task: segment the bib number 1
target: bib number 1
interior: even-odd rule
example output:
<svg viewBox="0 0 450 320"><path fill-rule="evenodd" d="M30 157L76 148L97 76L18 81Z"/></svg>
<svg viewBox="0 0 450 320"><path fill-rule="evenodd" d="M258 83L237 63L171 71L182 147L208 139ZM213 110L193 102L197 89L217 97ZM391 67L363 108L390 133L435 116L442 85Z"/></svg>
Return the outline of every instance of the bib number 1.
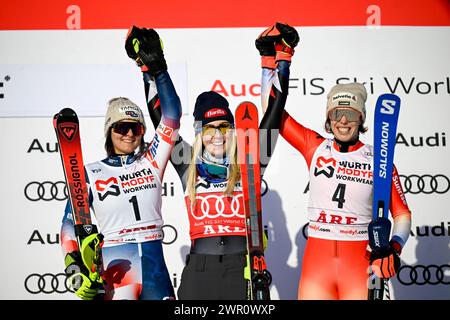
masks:
<svg viewBox="0 0 450 320"><path fill-rule="evenodd" d="M142 219L141 218L138 204L136 195L134 196L129 199L130 204L131 203L132 203L136 220L138 221Z"/></svg>

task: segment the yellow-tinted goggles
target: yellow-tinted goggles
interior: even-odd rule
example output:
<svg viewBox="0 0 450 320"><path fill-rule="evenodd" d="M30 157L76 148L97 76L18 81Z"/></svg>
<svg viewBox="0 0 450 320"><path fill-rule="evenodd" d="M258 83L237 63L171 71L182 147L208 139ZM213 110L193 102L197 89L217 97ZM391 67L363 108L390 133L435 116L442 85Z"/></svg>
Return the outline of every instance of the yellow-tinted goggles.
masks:
<svg viewBox="0 0 450 320"><path fill-rule="evenodd" d="M231 124L227 122L217 125L219 126L206 125L202 127L202 135L209 135L213 136L216 134L216 130L220 130L218 131L223 135L224 135L230 130L234 128L235 127Z"/></svg>

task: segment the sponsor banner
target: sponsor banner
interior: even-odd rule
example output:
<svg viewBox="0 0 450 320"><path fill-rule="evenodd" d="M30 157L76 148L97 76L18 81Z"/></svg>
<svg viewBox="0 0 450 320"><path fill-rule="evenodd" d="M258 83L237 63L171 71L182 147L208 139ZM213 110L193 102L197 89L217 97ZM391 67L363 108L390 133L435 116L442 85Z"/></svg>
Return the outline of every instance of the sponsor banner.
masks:
<svg viewBox="0 0 450 320"><path fill-rule="evenodd" d="M314 26L332 26L378 24L387 25L408 25L421 26L450 25L450 6L447 0L410 1L406 0L379 0L375 2L370 0L342 0L338 2L327 1L289 0L283 2L283 6L278 10L270 10L274 3L268 0L226 1L212 2L204 0L191 2L176 0L161 2L136 0L131 7L125 3L113 3L103 0L94 1L78 0L74 5L73 1L65 0L55 2L47 0L34 3L29 1L21 2L10 1L2 4L0 15L0 30L63 29L112 29L127 28L134 24L140 26L149 25L148 12L159 12L151 18L151 26L155 28L194 28L266 26L276 21L285 21L293 25Z"/></svg>
<svg viewBox="0 0 450 320"><path fill-rule="evenodd" d="M58 111L64 107L69 107L75 110L79 117L105 117L107 103L112 97L126 96L137 104L146 112L143 80L138 68L132 65L131 59L129 64L96 65L77 64L62 65L58 64L38 65L0 65L0 77L3 77L3 95L0 101L0 117L51 117ZM183 105L187 105L186 65L182 63L175 63L170 67L171 76Z"/></svg>
<svg viewBox="0 0 450 320"><path fill-rule="evenodd" d="M12 262L3 266L4 274L15 274L2 280L5 290L0 290L0 299L77 299L71 292L59 293L66 290L62 273L64 266L58 237L67 196L58 148L51 118L61 107L70 105L84 115L79 121L85 164L104 157L103 119L108 99L121 95L129 97L145 109L144 92L140 72L125 55L123 41L126 29L101 31L0 31L0 60L3 64L0 70L0 144L5 153L0 159L1 175L5 182L0 187L2 198L0 205L0 251ZM401 271L399 280L392 280L391 296L400 299L450 299L448 287L448 248L450 229L447 210L450 206L448 164L450 160L447 141L450 98L450 47L442 44L448 43L450 28L382 28L375 30L364 27L322 28L299 28L301 44L296 50L291 69L290 89L286 109L300 123L323 134L326 94L333 84L354 81L364 82L368 91L366 124L370 130L360 138L367 143L372 141L373 106L379 93L392 92L401 96L403 108L399 118L395 161L406 198L413 214L413 225L410 237L401 256L404 267ZM228 98L232 112L238 103L248 100L259 104L260 60L253 41L262 28L236 29L161 29L170 72L183 105L180 133L187 142L193 142L193 107L199 92L215 90ZM265 259L273 278L270 295L275 299L296 299L301 266L308 228L306 218L308 202L308 169L303 157L283 139L279 137L273 158L265 173L262 190L263 220L270 237ZM163 183L164 252L170 275L177 290L190 244L188 214L184 203L182 187L174 168L168 165ZM356 163L334 164L328 159L321 159L320 175L340 174L368 180L370 169ZM154 133L150 125L144 139L149 142ZM192 39L208 39L208 43L198 42L192 45ZM92 44L102 43L93 49Z"/></svg>

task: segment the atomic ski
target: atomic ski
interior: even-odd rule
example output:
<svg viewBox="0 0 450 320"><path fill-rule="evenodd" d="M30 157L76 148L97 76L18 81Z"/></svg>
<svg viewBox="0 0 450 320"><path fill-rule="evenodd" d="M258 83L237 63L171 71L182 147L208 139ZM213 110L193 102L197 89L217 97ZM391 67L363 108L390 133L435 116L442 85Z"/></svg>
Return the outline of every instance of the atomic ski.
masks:
<svg viewBox="0 0 450 320"><path fill-rule="evenodd" d="M396 138L397 125L400 108L400 98L393 94L383 94L377 99L374 118L374 144L373 203L372 221L369 227L369 241L372 251L381 252L389 249L389 241L391 226L388 216L390 202L394 153ZM382 300L384 295L384 287L389 292L388 281L381 281L372 273L369 280L369 285L368 300Z"/></svg>
<svg viewBox="0 0 450 320"><path fill-rule="evenodd" d="M54 115L53 123L59 145L61 158L67 186L70 205L71 205L74 223L75 234L77 238L78 247L86 264L87 262L83 255L82 248L82 243L83 239L90 235L98 232L96 225L92 224L89 208L88 191L86 184L85 173L81 145L79 127L79 122L76 112L69 108L64 108L58 113ZM100 243L96 243L95 248L96 251L91 265L86 265L96 277L101 265L101 254L99 251L102 245L103 236L100 233L97 238Z"/></svg>
<svg viewBox="0 0 450 320"><path fill-rule="evenodd" d="M264 257L264 246L261 203L261 187L260 164L259 141L259 130L258 111L256 106L250 102L243 102L237 108L235 114L238 156L238 162L240 167L244 200L246 229L248 256L248 261L250 265L250 284L248 290L248 300L270 300L270 290L271 276L267 269Z"/></svg>

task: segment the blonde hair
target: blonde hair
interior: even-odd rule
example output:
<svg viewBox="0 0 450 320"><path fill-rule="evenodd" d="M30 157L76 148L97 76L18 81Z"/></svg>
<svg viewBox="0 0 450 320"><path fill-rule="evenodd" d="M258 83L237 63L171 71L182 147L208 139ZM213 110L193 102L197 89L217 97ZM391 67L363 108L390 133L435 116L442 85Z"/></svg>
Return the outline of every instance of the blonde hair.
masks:
<svg viewBox="0 0 450 320"><path fill-rule="evenodd" d="M187 190L191 205L194 205L196 200L196 186L197 178L198 174L196 165L198 160L197 160L202 151L203 147L202 137L201 133L198 133L195 138L194 143L192 149L191 161L189 165L188 171L187 182ZM231 140L228 146L227 150L229 162L229 173L227 186L224 192L224 195L231 196L234 190L236 185L240 180L241 176L239 166L237 162L237 140L235 134L231 135Z"/></svg>

